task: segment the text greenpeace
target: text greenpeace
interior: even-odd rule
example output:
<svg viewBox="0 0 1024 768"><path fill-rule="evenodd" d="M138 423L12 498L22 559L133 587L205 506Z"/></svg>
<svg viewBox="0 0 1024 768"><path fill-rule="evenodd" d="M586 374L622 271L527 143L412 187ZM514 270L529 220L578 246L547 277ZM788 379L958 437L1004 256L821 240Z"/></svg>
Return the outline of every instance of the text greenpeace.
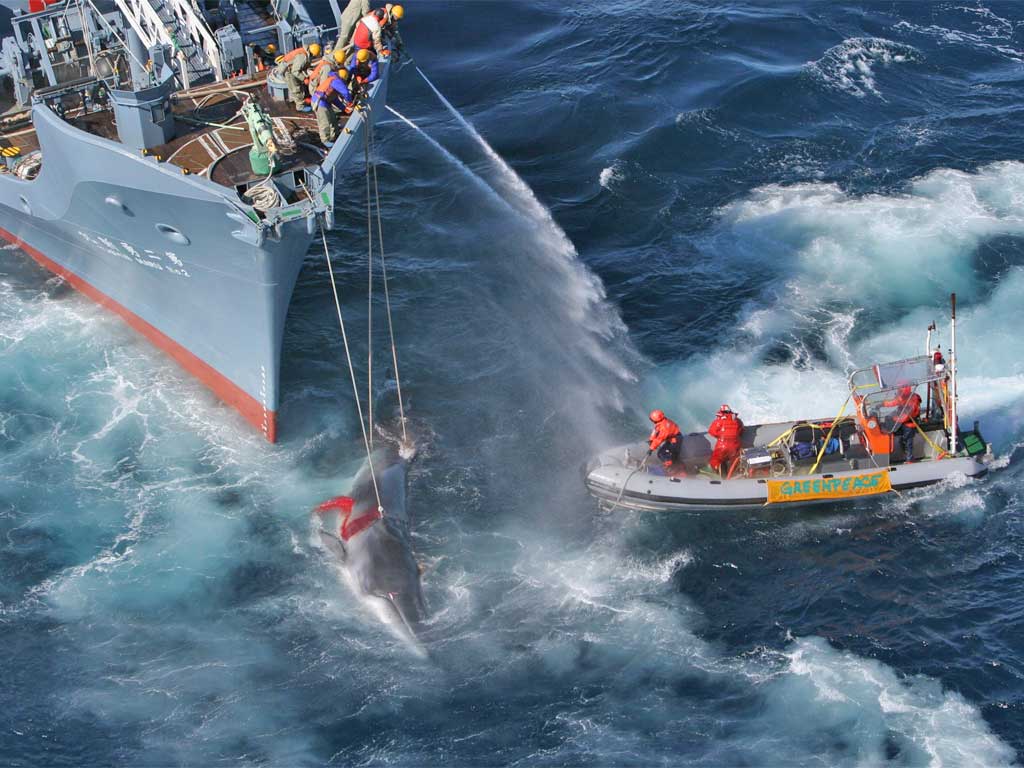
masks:
<svg viewBox="0 0 1024 768"><path fill-rule="evenodd" d="M820 478L801 480L768 480L768 494L767 503L773 503L842 498L870 495L891 491L891 484L888 472L884 470L867 474L830 478Z"/></svg>

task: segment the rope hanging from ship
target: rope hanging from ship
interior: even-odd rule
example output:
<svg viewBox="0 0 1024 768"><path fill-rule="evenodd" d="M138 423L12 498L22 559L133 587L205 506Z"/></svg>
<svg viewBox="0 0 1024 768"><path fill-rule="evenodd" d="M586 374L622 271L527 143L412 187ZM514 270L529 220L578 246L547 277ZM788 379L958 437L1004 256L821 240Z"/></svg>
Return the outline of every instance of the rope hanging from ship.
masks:
<svg viewBox="0 0 1024 768"><path fill-rule="evenodd" d="M383 241L382 216L376 163L372 167L374 193L375 197L378 231L378 246L380 254L381 278L384 292L386 313L393 368L394 372L403 444L408 444L407 425L397 357L397 349L392 318L392 314L384 246ZM372 143L373 124L368 122Z"/></svg>
<svg viewBox="0 0 1024 768"><path fill-rule="evenodd" d="M374 244L373 219L376 214L377 248L379 252L390 348L395 378L403 445L408 445L407 420L401 387L386 264L386 257L383 241L383 219L376 165L372 159L373 139L372 122L367 115L364 148L367 188L368 319L367 337L368 359L367 386L367 406L365 418L343 316L338 289L323 223L319 224L320 233L336 308L350 380L355 401L370 475L378 507L378 512L384 514L372 458L373 412L373 345L372 309L374 286Z"/></svg>
<svg viewBox="0 0 1024 768"><path fill-rule="evenodd" d="M368 278L368 400L370 404L368 408L371 445L374 427L372 406L373 330L374 263L372 222L375 213L377 234L377 247L380 259L381 279L384 295L391 356L395 380L403 445L408 445L407 423L402 393L392 315L383 236L383 220L379 188L379 181L373 151L375 137L372 118L366 120L366 132L364 146L366 164L367 198Z"/></svg>
<svg viewBox="0 0 1024 768"><path fill-rule="evenodd" d="M364 159L366 182L367 256L368 287L367 294L367 409L371 448L372 448L374 427L373 418L373 265L374 258L372 218L373 210L371 194L371 120L367 110L364 106Z"/></svg>
<svg viewBox="0 0 1024 768"><path fill-rule="evenodd" d="M367 464L373 487L379 513L384 514L372 458L372 452L368 435L367 424L364 418L361 401L345 325L336 281L331 260L325 231L321 220L320 225L320 233L334 298L347 363L367 458Z"/></svg>
<svg viewBox="0 0 1024 768"><path fill-rule="evenodd" d="M391 357L395 380L403 445L408 445L407 421L402 393L387 274L386 257L383 239L383 219L377 170L373 152L375 139L373 121L367 115L364 142L367 193L368 289L367 319L368 375L367 388L368 406L368 421L371 447L375 428L373 416L373 314L374 276L373 221L375 213L377 234L377 248L379 252ZM368 105L363 108L368 112Z"/></svg>

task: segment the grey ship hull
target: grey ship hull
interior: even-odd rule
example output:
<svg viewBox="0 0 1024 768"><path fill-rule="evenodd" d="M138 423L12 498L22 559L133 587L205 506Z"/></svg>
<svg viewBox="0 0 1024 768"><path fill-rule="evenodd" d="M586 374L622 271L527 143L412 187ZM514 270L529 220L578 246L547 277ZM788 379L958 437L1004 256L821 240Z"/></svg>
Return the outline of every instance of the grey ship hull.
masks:
<svg viewBox="0 0 1024 768"><path fill-rule="evenodd" d="M234 191L197 177L182 174L179 169L73 127L44 107L36 106L32 115L44 162L37 178L27 182L8 175L0 178L0 235L90 298L113 311L233 407L271 442L277 438L277 411L280 400L279 371L284 326L293 289L318 224L313 207L274 227L266 227ZM356 113L320 168L327 182L322 203L333 209L333 173L362 148L367 112ZM376 118L384 110L389 66L370 92L368 112Z"/></svg>

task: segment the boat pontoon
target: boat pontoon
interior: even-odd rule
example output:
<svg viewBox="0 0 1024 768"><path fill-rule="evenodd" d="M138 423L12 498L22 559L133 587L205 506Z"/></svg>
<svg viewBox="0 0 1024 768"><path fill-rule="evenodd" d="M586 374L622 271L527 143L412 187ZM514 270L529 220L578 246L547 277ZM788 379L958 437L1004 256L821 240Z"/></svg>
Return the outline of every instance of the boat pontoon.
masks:
<svg viewBox="0 0 1024 768"><path fill-rule="evenodd" d="M958 429L954 295L951 327L952 341L948 366L943 355L930 352L933 327L929 328L926 354L894 362L879 363L854 371L849 377L849 397L837 417L747 425L742 436L742 450L723 474L712 472L707 465L716 441L705 432L688 434L683 437L679 461L667 470L649 457L646 441L613 448L597 456L587 467L585 481L590 492L604 504L647 510L706 510L790 506L848 501L935 484L956 475L974 478L985 475L993 458L991 447L981 436L977 422L969 432ZM909 390L921 397L921 413L916 422L913 456L905 456L895 436L902 406L896 404Z"/></svg>

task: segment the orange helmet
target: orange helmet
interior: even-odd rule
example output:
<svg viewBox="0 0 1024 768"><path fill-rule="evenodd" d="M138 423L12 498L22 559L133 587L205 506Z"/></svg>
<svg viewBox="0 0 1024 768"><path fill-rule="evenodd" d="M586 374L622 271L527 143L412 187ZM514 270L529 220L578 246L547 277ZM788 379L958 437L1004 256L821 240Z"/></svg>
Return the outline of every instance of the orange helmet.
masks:
<svg viewBox="0 0 1024 768"><path fill-rule="evenodd" d="M663 411L658 409L650 411L649 418L652 422L657 423L665 419L665 415Z"/></svg>

